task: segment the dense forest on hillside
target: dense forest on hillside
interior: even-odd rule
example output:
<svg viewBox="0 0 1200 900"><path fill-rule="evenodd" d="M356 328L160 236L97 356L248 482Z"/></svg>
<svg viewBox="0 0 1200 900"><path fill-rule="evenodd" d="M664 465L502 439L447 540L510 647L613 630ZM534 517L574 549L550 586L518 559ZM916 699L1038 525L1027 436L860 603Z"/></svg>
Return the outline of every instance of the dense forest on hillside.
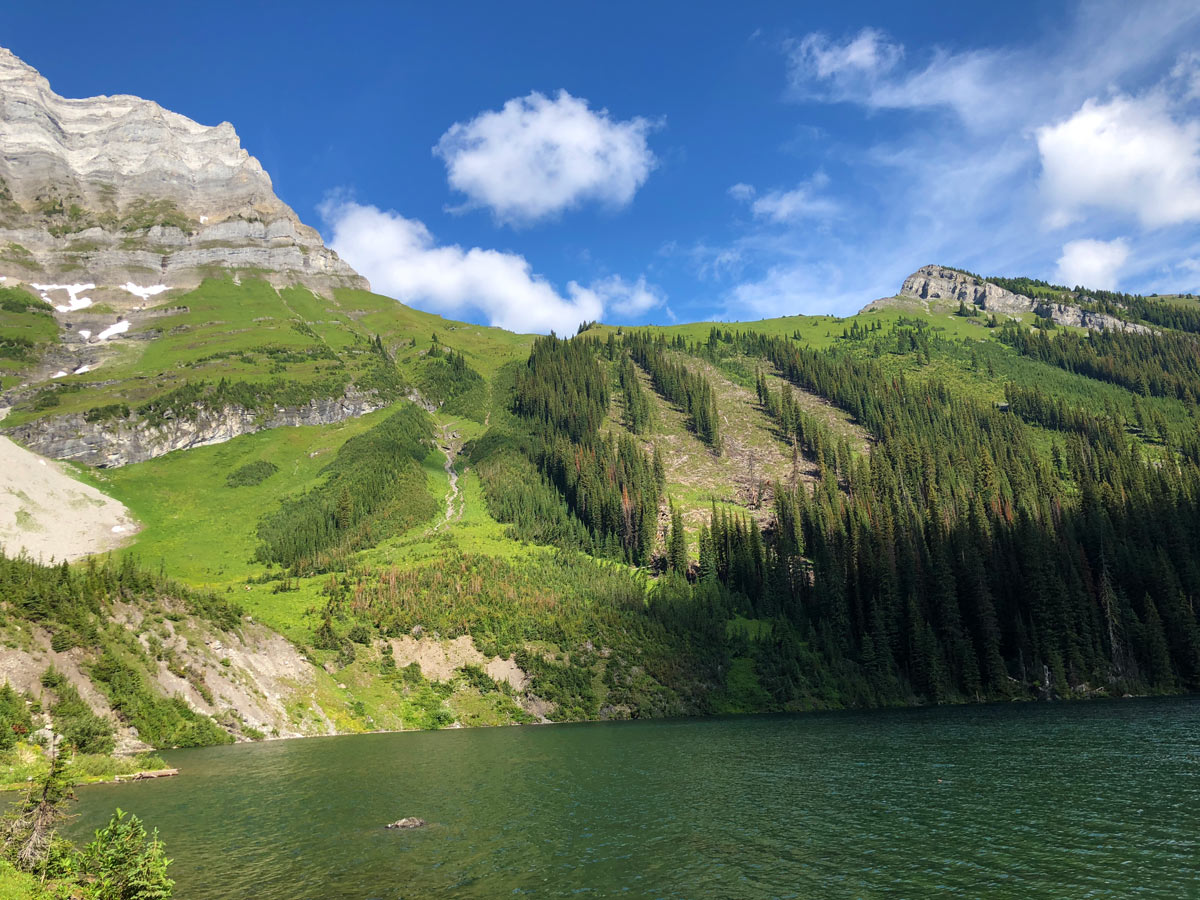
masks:
<svg viewBox="0 0 1200 900"><path fill-rule="evenodd" d="M817 349L793 338L715 327L705 342L672 341L671 353L704 359L735 372L755 366L757 398L784 443L796 446L819 474L811 483L774 484L772 516L764 528L755 517L714 505L708 521L682 542L680 517L655 529L660 493L651 458L628 438L595 437L608 402L604 359L625 360L621 352L590 338L540 340L518 381L512 404L528 438L528 459L541 478L526 480L523 503L493 502L493 513L530 534L529 520L546 511L545 534L550 542L582 536L595 552L616 535L627 560L668 569L652 591L651 611L685 646L703 647L737 671L737 659L750 660L762 695L747 687L742 702L768 708L993 698L1200 688L1200 631L1195 608L1200 592L1200 470L1194 457L1158 442L1177 430L1157 410L1130 421L1114 407L1083 409L1027 385L1009 383L1004 404L980 401L934 376L910 375L877 358L881 347L914 356L919 367L948 343L920 323L898 323L887 333L856 325L832 348ZM1183 334L1045 333L1009 324L1000 338L1029 357L1151 396L1170 394L1192 407L1200 381L1194 338ZM667 341L633 332L617 339L663 394L693 415L704 388L693 384L687 364L666 358ZM794 391L820 396L846 411L874 437L869 452L860 452L796 402ZM630 405L627 362L620 361L617 387ZM699 555L683 567L678 557L689 541Z"/></svg>
<svg viewBox="0 0 1200 900"><path fill-rule="evenodd" d="M347 688L346 722L373 729L396 703L404 708L390 727L432 727L452 721L525 721L531 710L560 719L1181 691L1200 687L1200 511L1200 352L1192 331L1165 325L1155 332L1091 332L1039 322L956 316L951 309L916 315L899 305L843 319L797 317L742 326L701 324L624 330L593 324L566 341L553 335L515 343L485 330L420 318L398 334L378 312L363 322L376 336L345 339L392 388L420 394L339 429L272 435L110 473L105 481L140 486L140 510L161 503L160 524L210 508L213 489L237 510L241 559L231 560L223 533L207 535L213 563L194 583L219 584ZM60 647L89 647L88 677L152 743L203 743L221 737L179 704L138 688L144 669L135 649L103 630L106 606L85 579L135 577L116 563L85 569L23 574L13 618L45 627ZM519 698L470 671L441 686L387 666L386 642L430 634L437 640L469 635L485 653L510 657L530 679ZM151 398L163 413L234 390L219 378ZM66 719L77 704L67 684L50 672L42 684ZM176 565L194 558L190 534L156 544ZM1136 299L1096 296L1087 302L1114 304L1126 319L1145 318ZM379 678L400 685L393 701L373 694ZM96 724L82 718L75 730L83 741ZM170 503L158 498L160 477L171 483Z"/></svg>

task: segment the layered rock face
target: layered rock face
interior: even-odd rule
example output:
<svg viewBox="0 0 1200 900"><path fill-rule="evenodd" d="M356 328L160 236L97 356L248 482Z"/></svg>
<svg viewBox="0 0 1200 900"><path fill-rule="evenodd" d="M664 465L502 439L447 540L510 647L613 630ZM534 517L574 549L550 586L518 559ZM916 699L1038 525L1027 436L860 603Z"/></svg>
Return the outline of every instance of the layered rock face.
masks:
<svg viewBox="0 0 1200 900"><path fill-rule="evenodd" d="M341 397L313 400L301 407L277 408L267 414L232 405L216 410L199 409L192 417L171 419L159 426L151 426L141 421L90 423L80 413L39 420L10 430L9 434L30 449L44 456L83 463L99 467L118 467L151 459L173 451L225 442L241 435L277 427L332 424L378 410L386 404L371 393L350 391Z"/></svg>
<svg viewBox="0 0 1200 900"><path fill-rule="evenodd" d="M0 47L0 272L10 283L94 283L101 294L124 283L189 288L221 270L247 269L280 285L300 283L320 290L338 286L368 288L366 281L323 244L317 232L305 225L274 193L270 179L257 160L243 149L232 125L205 126L141 98L121 95L68 100L53 93L46 79L7 50Z"/></svg>
<svg viewBox="0 0 1200 900"><path fill-rule="evenodd" d="M1042 301L1009 291L994 284L946 267L926 265L905 279L899 295L924 300L946 300L956 303L960 301L985 311L1013 315L1032 312L1047 313L1058 324L1100 330L1110 329L1146 332L1151 330L1142 325L1126 322L1110 315L1088 311L1072 305Z"/></svg>

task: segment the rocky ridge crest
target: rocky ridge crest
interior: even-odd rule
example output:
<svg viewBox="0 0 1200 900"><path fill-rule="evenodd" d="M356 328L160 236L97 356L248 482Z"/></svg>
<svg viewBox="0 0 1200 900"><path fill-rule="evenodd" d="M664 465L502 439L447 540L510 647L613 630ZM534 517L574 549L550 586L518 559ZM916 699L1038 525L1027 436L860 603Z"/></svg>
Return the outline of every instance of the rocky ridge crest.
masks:
<svg viewBox="0 0 1200 900"><path fill-rule="evenodd" d="M1073 305L1036 299L1004 289L997 285L948 267L927 264L905 279L897 298L914 298L923 301L962 302L986 312L1015 316L1032 312L1051 318L1059 325L1081 327L1096 330L1111 330L1145 332L1152 331L1144 325L1128 322L1107 314L1090 311ZM869 304L865 309L882 308L894 304L896 298L886 298Z"/></svg>

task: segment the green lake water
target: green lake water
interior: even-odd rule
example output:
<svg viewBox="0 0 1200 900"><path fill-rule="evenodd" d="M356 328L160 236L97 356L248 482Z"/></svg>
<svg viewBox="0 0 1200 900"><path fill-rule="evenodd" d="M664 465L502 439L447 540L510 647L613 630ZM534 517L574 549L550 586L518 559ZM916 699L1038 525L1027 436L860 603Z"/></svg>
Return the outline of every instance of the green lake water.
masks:
<svg viewBox="0 0 1200 900"><path fill-rule="evenodd" d="M83 788L71 837L81 840L119 804L158 827L167 844L180 900L338 898L497 898L501 897L762 898L915 897L1063 898L1200 897L1200 698L977 707L467 730L328 738L172 752L166 757L184 773L161 781ZM430 826L416 831L387 831L381 826L403 816L422 816Z"/></svg>

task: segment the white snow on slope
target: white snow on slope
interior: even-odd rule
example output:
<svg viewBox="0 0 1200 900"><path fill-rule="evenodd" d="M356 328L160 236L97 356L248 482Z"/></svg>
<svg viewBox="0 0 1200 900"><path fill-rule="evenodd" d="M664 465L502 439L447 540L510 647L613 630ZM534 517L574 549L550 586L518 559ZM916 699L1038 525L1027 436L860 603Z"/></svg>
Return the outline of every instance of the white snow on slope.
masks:
<svg viewBox="0 0 1200 900"><path fill-rule="evenodd" d="M63 313L72 312L91 306L93 302L90 298L77 296L83 292L95 289L96 284L47 285L31 283L32 287L41 292L42 299L49 300L48 293L59 290L66 291L69 297L68 304L54 306L58 311Z"/></svg>
<svg viewBox="0 0 1200 900"><path fill-rule="evenodd" d="M104 341L126 332L130 326L129 320L121 320L100 332L97 336L97 340Z"/></svg>
<svg viewBox="0 0 1200 900"><path fill-rule="evenodd" d="M128 282L120 287L124 290L144 300L148 300L149 298L167 290L167 286L162 284L145 287L140 286L132 282Z"/></svg>

